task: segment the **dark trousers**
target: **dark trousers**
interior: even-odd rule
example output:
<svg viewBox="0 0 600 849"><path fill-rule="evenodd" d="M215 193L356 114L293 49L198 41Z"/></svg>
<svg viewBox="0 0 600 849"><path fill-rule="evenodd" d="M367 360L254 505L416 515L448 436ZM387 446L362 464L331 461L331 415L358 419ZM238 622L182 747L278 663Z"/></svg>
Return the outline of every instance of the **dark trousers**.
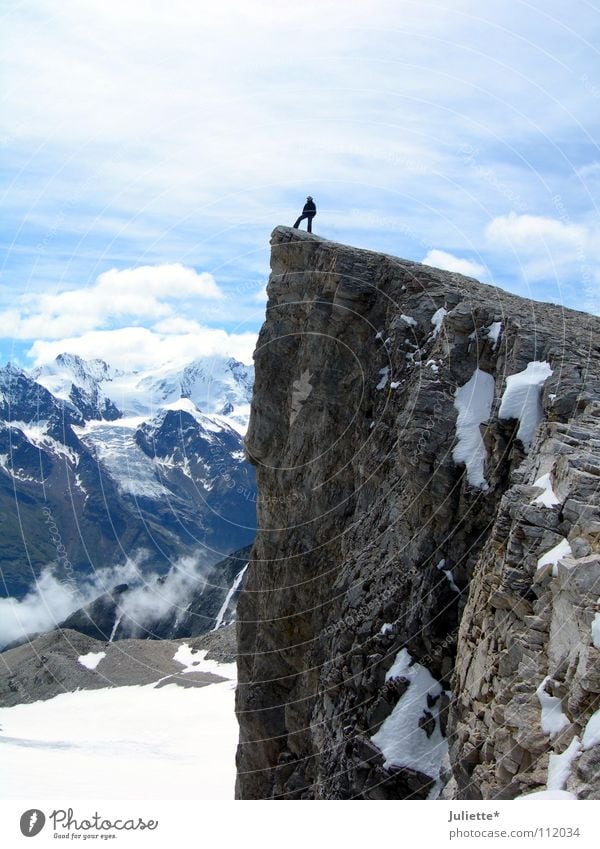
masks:
<svg viewBox="0 0 600 849"><path fill-rule="evenodd" d="M304 213L299 216L293 226L294 228L298 229L300 224L303 219L308 219L307 226L307 231L312 233L312 221L314 217L315 213Z"/></svg>

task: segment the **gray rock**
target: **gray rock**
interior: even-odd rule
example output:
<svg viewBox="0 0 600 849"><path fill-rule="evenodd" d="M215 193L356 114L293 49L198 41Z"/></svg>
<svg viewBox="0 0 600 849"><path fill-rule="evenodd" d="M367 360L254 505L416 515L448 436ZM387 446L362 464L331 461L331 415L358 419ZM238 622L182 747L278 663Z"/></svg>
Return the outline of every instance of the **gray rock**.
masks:
<svg viewBox="0 0 600 849"><path fill-rule="evenodd" d="M369 741L398 704L384 678L402 647L454 696L440 725L448 734L454 798L509 798L544 785L553 741L541 730L537 688L548 675L564 690L563 706L573 727L581 730L598 703L590 626L595 602L589 557L599 553L600 420L593 399L600 395L600 353L589 341L600 338L600 318L524 299L458 275L389 256L344 246L281 226L273 232L267 315L255 350L256 380L246 450L257 468L259 530L238 611L239 682L236 702L240 727L237 795L242 798L426 798L432 791L432 779L402 762L387 770L352 740ZM490 419L479 427L486 449L486 490L470 484L463 464L453 461L456 433L455 391L470 379L477 367L495 378ZM518 421L497 418L507 376L523 371L534 360L547 361L553 370L540 395L541 422L529 448L518 441ZM538 574L537 560L564 538L573 539L572 557ZM532 503L542 490L533 484L548 472L559 503L551 508ZM590 799L600 795L587 765L577 779ZM487 329L494 320L503 322L498 345L490 344ZM279 758L286 751L294 754L293 770L282 771ZM448 311L437 334L431 319L442 306ZM425 736L434 726L425 714L415 732ZM380 633L386 623L394 623L390 635Z"/></svg>

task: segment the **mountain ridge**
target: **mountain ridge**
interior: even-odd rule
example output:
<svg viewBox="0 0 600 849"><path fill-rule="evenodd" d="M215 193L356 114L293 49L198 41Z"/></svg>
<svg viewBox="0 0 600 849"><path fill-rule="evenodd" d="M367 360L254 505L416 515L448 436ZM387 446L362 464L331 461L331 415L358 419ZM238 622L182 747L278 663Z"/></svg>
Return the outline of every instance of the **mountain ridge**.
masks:
<svg viewBox="0 0 600 849"><path fill-rule="evenodd" d="M12 364L0 370L0 516L3 532L0 603L7 612L0 634L0 644L20 639L19 621L30 622L32 633L51 628L96 597L125 582L134 562L138 580L169 574L182 558L195 557L200 568L205 570L254 539L256 499L253 468L246 462L241 432L245 431L253 370L231 357L204 358L139 374L113 368L103 360L86 361L76 355L62 354L51 364L30 373ZM120 382L120 397L111 391ZM79 592L71 603L71 587Z"/></svg>

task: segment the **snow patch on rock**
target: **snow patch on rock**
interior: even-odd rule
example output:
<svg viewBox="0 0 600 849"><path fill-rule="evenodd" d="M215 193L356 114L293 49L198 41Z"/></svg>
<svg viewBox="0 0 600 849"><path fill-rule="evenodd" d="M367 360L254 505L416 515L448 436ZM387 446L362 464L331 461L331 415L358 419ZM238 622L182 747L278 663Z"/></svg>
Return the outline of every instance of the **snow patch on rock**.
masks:
<svg viewBox="0 0 600 849"><path fill-rule="evenodd" d="M431 319L431 323L434 329L433 334L434 338L440 334L442 327L443 321L448 312L444 307L440 307L433 315Z"/></svg>
<svg viewBox="0 0 600 849"><path fill-rule="evenodd" d="M386 681L396 678L403 678L411 683L379 730L371 739L384 754L384 768L405 768L415 770L438 781L441 763L448 749L447 742L441 732L439 716L439 706L443 689L441 684L435 680L427 668L417 663L412 663L412 659L407 649L403 648L397 655L393 664L386 674ZM425 729L419 722L432 716L435 724L432 732L428 735Z"/></svg>
<svg viewBox="0 0 600 849"><path fill-rule="evenodd" d="M564 790L571 773L573 762L577 758L581 751L581 743L578 737L574 737L567 749L561 754L550 753L549 759L547 783L547 790Z"/></svg>
<svg viewBox="0 0 600 849"><path fill-rule="evenodd" d="M566 727L570 724L569 720L563 712L561 700L557 697L549 695L545 690L546 684L550 680L548 675L541 683L536 690L536 694L540 703L541 709L541 726L543 731L551 737L555 736Z"/></svg>
<svg viewBox="0 0 600 849"><path fill-rule="evenodd" d="M550 472L541 476L534 482L533 486L542 489L543 491L540 495L533 499L532 504L539 504L546 507L551 507L560 503L553 489L551 476Z"/></svg>
<svg viewBox="0 0 600 849"><path fill-rule="evenodd" d="M84 655L78 656L78 662L83 666L88 669L92 671L96 669L101 660L106 657L106 652L90 652Z"/></svg>
<svg viewBox="0 0 600 849"><path fill-rule="evenodd" d="M567 556L572 556L572 549L567 539L563 539L555 546L539 558L537 562L537 568L538 570L548 564L552 564L552 571L553 577L557 575L558 561Z"/></svg>
<svg viewBox="0 0 600 849"><path fill-rule="evenodd" d="M502 399L498 415L500 420L516 419L520 422L517 436L527 451L530 447L536 430L543 417L543 410L541 400L542 387L547 379L553 373L547 361L533 361L528 364L525 370L507 377L506 386Z"/></svg>
<svg viewBox="0 0 600 849"><path fill-rule="evenodd" d="M458 412L456 427L457 442L452 455L455 462L466 464L468 483L483 490L489 489L484 474L484 470L487 454L480 430L480 424L487 422L490 416L494 396L495 384L493 376L477 368L469 381L456 390L454 405Z"/></svg>

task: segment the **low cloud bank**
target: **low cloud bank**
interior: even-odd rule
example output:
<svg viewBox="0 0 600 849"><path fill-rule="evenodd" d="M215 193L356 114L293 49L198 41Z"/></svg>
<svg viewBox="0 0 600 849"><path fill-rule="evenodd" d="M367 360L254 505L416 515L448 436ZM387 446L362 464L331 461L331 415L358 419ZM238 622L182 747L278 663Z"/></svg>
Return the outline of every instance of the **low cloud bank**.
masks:
<svg viewBox="0 0 600 849"><path fill-rule="evenodd" d="M165 576L141 571L140 567L148 558L147 552L140 552L117 566L97 570L91 575L82 576L78 585L60 579L53 564L44 568L35 585L22 600L12 597L0 599L0 651L9 644L54 629L71 614L120 584L128 583L131 589L119 597L119 613L130 620L129 626L142 630L174 610L184 611L193 592L199 587L205 586L210 568L200 555L180 558Z"/></svg>

